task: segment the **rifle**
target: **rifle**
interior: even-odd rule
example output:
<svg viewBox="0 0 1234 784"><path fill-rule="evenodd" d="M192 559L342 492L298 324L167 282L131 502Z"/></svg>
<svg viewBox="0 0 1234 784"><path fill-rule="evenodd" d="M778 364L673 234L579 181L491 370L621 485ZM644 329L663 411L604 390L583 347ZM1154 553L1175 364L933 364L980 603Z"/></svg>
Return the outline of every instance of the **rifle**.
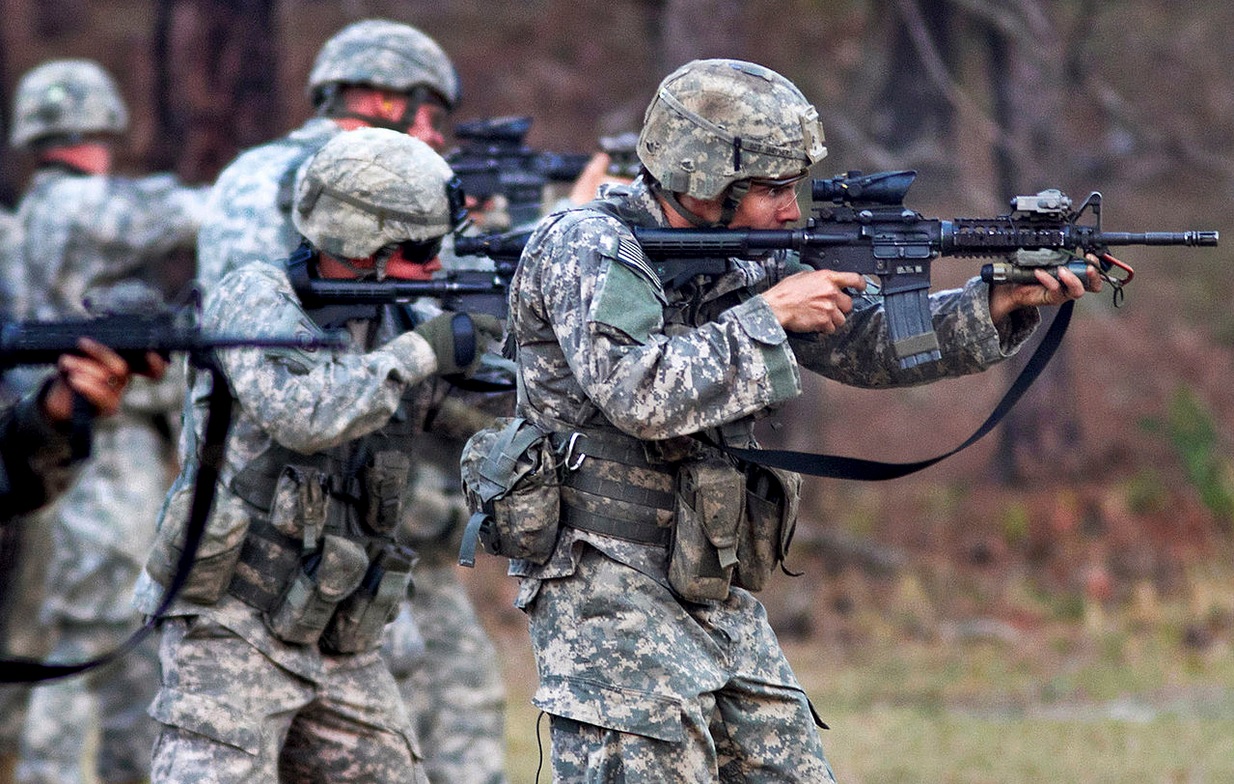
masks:
<svg viewBox="0 0 1234 784"><path fill-rule="evenodd" d="M938 256L1009 257L983 266L980 277L991 284L1035 282L1034 270L1041 269L1055 276L1063 265L1082 277L1088 265L1084 255L1095 254L1102 277L1113 287L1116 305L1122 301L1123 287L1135 276L1132 268L1110 255L1109 248L1128 245L1210 247L1218 244L1218 231L1148 232L1105 232L1101 224L1102 196L1094 191L1076 209L1068 196L1054 189L1011 199L1011 213L993 217L946 220L925 217L902 204L917 172L909 170L864 174L854 171L836 177L812 180L813 214L804 228L779 230L634 228L633 233L665 287L677 286L699 275L718 275L728 270L728 259L756 257L777 250L795 250L810 267L879 276L890 336L902 368L942 359L929 308L930 264ZM457 255L487 255L497 260L517 260L530 231L491 237L461 238L456 244Z"/></svg>
<svg viewBox="0 0 1234 784"><path fill-rule="evenodd" d="M557 153L533 150L523 143L531 124L532 118L524 116L483 119L458 124L454 131L462 146L446 155L446 160L461 181L466 194L482 198L499 194L507 197L513 226L534 222L539 218L544 186L551 182L571 182L578 177L590 158L589 154L573 153Z"/></svg>
<svg viewBox="0 0 1234 784"><path fill-rule="evenodd" d="M211 382L200 450L201 457L183 547L170 583L154 613L119 646L84 661L45 663L26 659L0 658L0 683L30 683L72 676L112 662L137 647L156 627L185 584L206 529L223 460L234 401L225 376L208 354L215 350L241 348L296 348L306 350L347 347L349 340L346 333L275 335L245 335L202 332L196 323L195 308L154 308L139 312L127 312L55 321L22 321L0 322L0 369L29 364L49 364L65 353L78 352L77 339L86 336L113 349L134 368L144 368L148 350L164 355L187 351L192 362L210 374ZM84 398L75 395L70 445L75 459L85 459L90 453L90 424L93 414Z"/></svg>
<svg viewBox="0 0 1234 784"><path fill-rule="evenodd" d="M320 278L314 275L316 252L306 245L302 245L287 259L287 272L293 289L305 307L405 304L422 297L440 298L443 309L464 312L486 312L504 319L506 296L515 267L514 261L496 261L493 270L455 270L438 279L419 281L402 280L362 281Z"/></svg>
<svg viewBox="0 0 1234 784"><path fill-rule="evenodd" d="M171 352L186 352L195 357L217 349L246 348L296 348L306 350L322 348L343 348L348 344L345 334L311 334L259 336L205 333L196 325L191 309L168 310L151 313L126 313L88 318L75 318L53 321L14 321L0 324L0 370L22 365L54 364L62 353L78 353L77 340L83 336L107 346L120 355L132 368L139 369L146 367L145 353L151 351L167 357Z"/></svg>
<svg viewBox="0 0 1234 784"><path fill-rule="evenodd" d="M637 155L638 134L633 132L626 132L612 136L604 136L599 139L600 149L610 156L610 163L606 171L608 175L625 179L632 180L640 173L642 164Z"/></svg>

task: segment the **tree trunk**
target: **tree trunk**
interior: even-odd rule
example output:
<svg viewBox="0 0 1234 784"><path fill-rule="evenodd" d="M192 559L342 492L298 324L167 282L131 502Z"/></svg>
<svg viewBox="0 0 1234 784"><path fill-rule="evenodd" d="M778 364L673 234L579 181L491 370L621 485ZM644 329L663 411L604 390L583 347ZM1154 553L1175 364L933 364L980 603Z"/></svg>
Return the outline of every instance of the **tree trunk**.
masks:
<svg viewBox="0 0 1234 784"><path fill-rule="evenodd" d="M174 170L187 181L210 181L239 151L274 137L283 131L279 99L277 37L275 29L276 0L159 0L154 39L155 101L158 138L151 156L155 168Z"/></svg>

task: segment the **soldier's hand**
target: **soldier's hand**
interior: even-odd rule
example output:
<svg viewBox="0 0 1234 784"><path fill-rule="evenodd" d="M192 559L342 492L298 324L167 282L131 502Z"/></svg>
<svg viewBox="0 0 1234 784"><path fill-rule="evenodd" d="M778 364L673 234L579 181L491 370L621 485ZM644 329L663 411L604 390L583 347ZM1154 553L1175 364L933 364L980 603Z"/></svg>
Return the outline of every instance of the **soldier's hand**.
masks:
<svg viewBox="0 0 1234 784"><path fill-rule="evenodd" d="M1039 284L996 285L991 287L990 300L990 312L993 323L998 324L1007 318L1012 311L1023 308L1042 307L1061 305L1064 301L1079 299L1087 292L1101 292L1103 285L1094 257L1090 254L1088 258L1091 263L1087 268L1085 276L1082 280L1064 267L1058 268L1057 278L1042 270L1034 270Z"/></svg>
<svg viewBox="0 0 1234 784"><path fill-rule="evenodd" d="M414 331L428 341L438 359L438 375L464 374L469 375L475 371L487 346L492 342L500 339L502 335L502 322L489 314L474 314L445 312L438 315L416 327Z"/></svg>
<svg viewBox="0 0 1234 784"><path fill-rule="evenodd" d="M74 393L80 395L91 404L99 415L108 416L114 414L119 408L121 397L131 377L131 372L126 362L113 350L84 336L77 344L81 354L63 354L58 361L59 376L50 383L42 403L44 413L52 422L63 423L71 419Z"/></svg>
<svg viewBox="0 0 1234 784"><path fill-rule="evenodd" d="M781 325L788 332L818 332L831 335L844 324L853 306L853 301L847 290L865 291L866 280L860 274L823 269L798 273L786 278L762 294Z"/></svg>

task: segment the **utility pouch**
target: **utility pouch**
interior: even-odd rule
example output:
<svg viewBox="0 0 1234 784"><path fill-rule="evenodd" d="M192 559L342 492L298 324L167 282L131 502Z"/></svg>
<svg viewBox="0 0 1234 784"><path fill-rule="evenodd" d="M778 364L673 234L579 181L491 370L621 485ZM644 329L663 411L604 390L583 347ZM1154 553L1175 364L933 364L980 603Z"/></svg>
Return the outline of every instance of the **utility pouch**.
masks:
<svg viewBox="0 0 1234 784"><path fill-rule="evenodd" d="M489 554L528 560L540 565L548 561L555 545L560 522L560 492L556 456L550 436L523 418L501 418L492 425L477 432L467 441L460 463L461 475L471 515L460 550L459 564L473 566L477 540Z"/></svg>
<svg viewBox="0 0 1234 784"><path fill-rule="evenodd" d="M746 471L745 504L746 518L739 537L737 554L739 561L734 577L734 584L754 592L762 590L776 567L784 563L795 531L800 499L801 475L791 471L751 464Z"/></svg>
<svg viewBox="0 0 1234 784"><path fill-rule="evenodd" d="M401 600L408 592L415 555L411 548L389 542L372 562L356 590L340 602L321 637L321 649L336 653L358 653L376 648L381 644L385 627L397 614Z"/></svg>
<svg viewBox="0 0 1234 784"><path fill-rule="evenodd" d="M725 460L715 459L683 463L678 470L673 543L669 559L668 582L682 598L694 602L721 601L728 597L730 583L738 558L738 534L743 518L744 475Z"/></svg>
<svg viewBox="0 0 1234 784"><path fill-rule="evenodd" d="M306 557L299 572L280 601L265 617L266 623L271 632L282 641L293 644L317 643L340 601L354 591L360 583L368 567L368 559L364 549L360 544L329 533L324 538L320 550Z"/></svg>
<svg viewBox="0 0 1234 784"><path fill-rule="evenodd" d="M411 469L411 461L408 455L400 451L387 450L375 453L366 470L365 525L370 533L381 536L390 534L399 524L403 507L403 502Z"/></svg>
<svg viewBox="0 0 1234 784"><path fill-rule="evenodd" d="M186 582L179 594L179 599L202 604L213 604L225 593L237 564L251 523L250 512L243 501L230 493L218 492L195 560ZM183 550L194 491L193 485L187 484L174 490L169 496L162 511L157 535L146 564L146 570L155 581L165 587L170 585Z"/></svg>
<svg viewBox="0 0 1234 784"><path fill-rule="evenodd" d="M288 464L283 469L276 484L269 511L269 517L272 527L286 536L303 540L305 551L315 550L326 523L328 498L326 491L326 474L318 468Z"/></svg>

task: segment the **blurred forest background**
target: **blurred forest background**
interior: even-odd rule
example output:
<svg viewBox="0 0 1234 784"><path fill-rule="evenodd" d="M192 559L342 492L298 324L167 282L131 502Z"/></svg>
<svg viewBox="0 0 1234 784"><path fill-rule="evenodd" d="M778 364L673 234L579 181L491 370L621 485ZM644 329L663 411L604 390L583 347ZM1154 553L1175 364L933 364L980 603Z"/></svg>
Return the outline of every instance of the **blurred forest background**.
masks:
<svg viewBox="0 0 1234 784"><path fill-rule="evenodd" d="M778 579L764 597L777 629L833 731L827 739L842 781L1121 780L1120 765L1161 782L1234 780L1234 482L1234 233L1222 248L1197 250L1129 249L1121 256L1139 272L1120 309L1105 294L1082 302L1063 352L1005 424L973 449L911 478L876 485L810 480L791 567L807 576ZM0 0L3 111L19 74L48 57L92 56L118 76L135 119L123 159L128 170L172 169L191 182L208 182L239 150L294 128L310 113L303 85L318 45L348 21L376 15L413 23L439 40L460 70L465 100L453 120L526 113L535 119L528 143L541 150L590 152L600 136L636 129L658 79L694 56L736 56L764 63L791 77L820 108L830 153L815 175L902 168L921 171L907 202L926 215L948 218L1000 214L1011 196L1057 186L1079 200L1095 189L1105 194L1105 227L1114 231L1227 229L1234 186L1234 5L1220 0L795 0L756 3L733 0L402 0ZM919 389L869 392L811 379L806 394L768 422L764 439L771 444L899 461L925 458L956 445L982 421L1012 377L1015 367ZM510 652L514 748L535 755L526 700L535 684L503 564L486 558L471 582L489 621ZM0 158L0 201L12 203L28 171L8 150ZM958 284L977 270L972 260L950 259L935 265L940 286ZM1156 750L1163 722L1186 721L1188 742ZM990 737L965 722L992 716L1021 723ZM1072 767L1039 768L1041 742Z"/></svg>

